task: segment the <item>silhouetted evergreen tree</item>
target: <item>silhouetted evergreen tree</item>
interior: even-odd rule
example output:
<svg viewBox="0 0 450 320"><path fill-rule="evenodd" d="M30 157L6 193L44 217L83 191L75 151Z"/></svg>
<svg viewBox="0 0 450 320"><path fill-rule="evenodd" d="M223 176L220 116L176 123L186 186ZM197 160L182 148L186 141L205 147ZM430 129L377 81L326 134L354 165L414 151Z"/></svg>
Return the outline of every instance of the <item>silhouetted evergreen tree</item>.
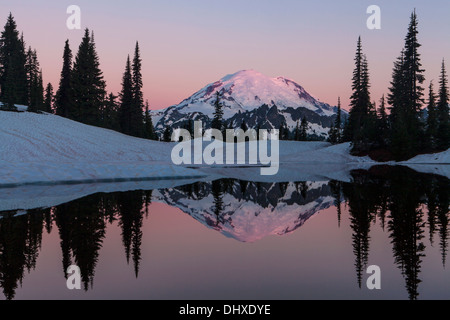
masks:
<svg viewBox="0 0 450 320"><path fill-rule="evenodd" d="M444 61L442 61L442 65L440 78L439 83L440 86L439 91L439 99L437 105L438 120L439 124L436 136L437 148L441 150L447 150L450 146L450 128L449 105L449 101L448 80Z"/></svg>
<svg viewBox="0 0 450 320"><path fill-rule="evenodd" d="M214 200L213 201L214 208L213 212L216 217L215 227L218 228L220 223L223 223L222 218L222 213L224 208L223 195L222 185L221 180L216 180L212 182L211 192Z"/></svg>
<svg viewBox="0 0 450 320"><path fill-rule="evenodd" d="M336 143L341 143L343 138L342 135L342 120L341 101L339 96L338 98L338 102L336 119L335 120L334 125L336 136L335 144Z"/></svg>
<svg viewBox="0 0 450 320"><path fill-rule="evenodd" d="M222 97L220 93L216 91L216 99L214 105L214 111L213 118L211 126L212 129L216 129L222 131L223 127L223 106L221 102Z"/></svg>
<svg viewBox="0 0 450 320"><path fill-rule="evenodd" d="M141 68L142 70L142 61L140 57L140 51L138 41L136 43L135 51L132 66L132 92L133 96L132 101L132 107L130 111L131 113L130 115L131 119L132 131L130 134L137 137L144 137L144 121L143 117L144 101L142 89L143 87L143 82Z"/></svg>
<svg viewBox="0 0 450 320"><path fill-rule="evenodd" d="M93 34L89 35L89 31L86 27L85 33L80 45L74 62L72 74L73 94L73 107L74 105L73 119L86 124L99 126L101 122L101 110L105 102L106 94L105 88L106 86L100 66L98 56L96 50Z"/></svg>
<svg viewBox="0 0 450 320"><path fill-rule="evenodd" d="M39 64L36 51L29 47L26 53L26 58L25 69L27 76L27 101L26 105L28 106L28 111L33 112L37 112L40 106L38 105L39 95L38 89L39 83Z"/></svg>
<svg viewBox="0 0 450 320"><path fill-rule="evenodd" d="M362 50L362 46L361 37L358 38L355 60L355 68L353 72L352 87L353 93L351 97L350 108L348 123L345 127L346 131L343 135L352 142L352 152L356 154L357 153L368 151L370 148L372 130L371 125L374 120L373 117L369 117L369 112L373 106L371 102L369 88L370 90L369 72L367 59Z"/></svg>
<svg viewBox="0 0 450 320"><path fill-rule="evenodd" d="M330 187L332 195L335 199L334 204L336 206L338 223L338 227L340 227L342 210L341 209L341 201L342 187L342 183L339 181L335 181L333 180L328 183Z"/></svg>
<svg viewBox="0 0 450 320"><path fill-rule="evenodd" d="M339 96L338 101L338 105L337 109L336 118L334 121L334 124L332 124L330 129L328 132L328 142L330 142L333 144L335 144L343 142L344 136L343 138L342 127L342 116L341 103L341 99Z"/></svg>
<svg viewBox="0 0 450 320"><path fill-rule="evenodd" d="M90 196L76 201L59 206L55 208L55 222L59 230L61 241L61 247L63 255L63 268L65 276L68 267L72 264L76 265L80 268L81 274L81 280L84 286L85 291L92 287L100 250L102 246L106 230L106 223L104 219L104 211L98 198L94 196Z"/></svg>
<svg viewBox="0 0 450 320"><path fill-rule="evenodd" d="M44 91L43 78L42 71L41 69L37 77L36 92L36 99L35 101L38 111L44 111Z"/></svg>
<svg viewBox="0 0 450 320"><path fill-rule="evenodd" d="M22 284L25 270L29 272L35 268L37 259L42 242L43 222L43 213L31 209L27 214L19 216L15 216L16 212L4 213L0 222L0 287L2 287L6 299L10 300L14 299L18 286Z"/></svg>
<svg viewBox="0 0 450 320"><path fill-rule="evenodd" d="M361 275L366 263L366 250L368 244L370 221L374 221L377 213L384 225L384 213L389 212L387 227L393 248L394 259L405 279L407 291L410 299L417 299L419 294L418 288L421 281L420 276L422 260L424 256L425 245L423 242L425 225L424 212L424 203L428 205L429 212L430 230L430 238L434 230L434 224L438 221L441 242L440 243L442 258L445 263L448 241L447 225L449 202L449 180L438 176L419 173L407 168L399 167L378 166L372 168L367 172L359 170L352 171L353 183L343 183L343 193L348 202L351 219L351 226L354 232L353 238L358 282L361 282ZM443 214L441 220L437 219L437 210L438 202Z"/></svg>
<svg viewBox="0 0 450 320"><path fill-rule="evenodd" d="M378 130L377 134L378 138L378 143L380 147L386 147L386 146L388 142L388 133L389 127L388 116L386 112L386 107L385 96L383 95L380 101L380 106L378 109Z"/></svg>
<svg viewBox="0 0 450 320"><path fill-rule="evenodd" d="M162 138L164 142L171 142L172 140L171 141L172 132L171 128L168 126L166 126L164 131L163 134L163 138Z"/></svg>
<svg viewBox="0 0 450 320"><path fill-rule="evenodd" d="M119 194L117 202L118 202L119 225L122 230L122 240L125 250L127 263L130 263L130 257L132 258L136 277L138 277L139 267L141 259L142 230L143 218L143 194L140 192L130 192Z"/></svg>
<svg viewBox="0 0 450 320"><path fill-rule="evenodd" d="M248 127L244 119L241 124L240 128L245 132L248 130Z"/></svg>
<svg viewBox="0 0 450 320"><path fill-rule="evenodd" d="M364 175L362 180L355 177L355 182L350 185L344 185L344 193L348 202L350 218L350 226L352 230L352 238L353 250L355 257L355 266L358 286L361 288L362 282L362 276L367 266L368 262L370 237L370 226L373 219L376 208L373 202L373 193L370 197L366 196L374 189L365 187L366 182ZM372 201L362 201L362 199L367 199Z"/></svg>
<svg viewBox="0 0 450 320"><path fill-rule="evenodd" d="M337 142L337 131L333 124L328 132L328 137L327 141L333 144L336 144Z"/></svg>
<svg viewBox="0 0 450 320"><path fill-rule="evenodd" d="M421 46L418 41L418 22L415 10L411 16L411 20L405 40L405 46L400 57L394 65L393 78L390 89L389 102L391 105L391 114L390 121L392 130L390 148L396 160L404 160L413 156L418 152L423 136L423 126L421 122L421 107L423 103L423 89L421 85L425 80L418 50Z"/></svg>
<svg viewBox="0 0 450 320"><path fill-rule="evenodd" d="M10 13L7 19L4 29L1 34L0 41L0 99L5 105L4 107L8 109L14 109L15 104L27 105L28 101L27 88L27 74L25 68L26 60L25 45L23 37L19 37L19 32L17 29L17 25L11 13Z"/></svg>
<svg viewBox="0 0 450 320"><path fill-rule="evenodd" d="M428 112L426 131L426 139L428 143L431 148L436 148L437 143L436 139L438 130L438 116L436 106L436 97L434 92L433 84L431 80L429 87L429 91L428 104L427 108Z"/></svg>
<svg viewBox="0 0 450 320"><path fill-rule="evenodd" d="M60 78L59 87L56 93L55 100L55 114L61 116L72 119L74 118L73 94L72 79L72 52L69 45L69 40L66 40L63 55L63 65Z"/></svg>
<svg viewBox="0 0 450 320"><path fill-rule="evenodd" d="M53 113L53 109L54 97L53 87L51 83L48 83L45 89L45 93L43 107L43 111L49 113Z"/></svg>
<svg viewBox="0 0 450 320"><path fill-rule="evenodd" d="M420 192L423 192L420 185L415 181L411 181L411 176L406 175L402 176L399 175L392 183L391 192L391 202L389 206L391 214L389 224L390 238L392 239L395 261L401 270L405 278L407 291L410 299L415 300L418 296L418 286L421 281L419 278L423 253L425 246L422 241L424 230L423 213L419 206Z"/></svg>
<svg viewBox="0 0 450 320"><path fill-rule="evenodd" d="M133 111L133 85L131 69L131 65L129 55L126 64L125 71L123 75L122 84L122 89L120 95L120 105L118 114L120 127L121 132L125 134L130 135L134 132L133 125Z"/></svg>
<svg viewBox="0 0 450 320"><path fill-rule="evenodd" d="M38 112L44 110L44 92L42 74L41 70L32 71L30 75L29 84L29 98L28 111L33 112Z"/></svg>
<svg viewBox="0 0 450 320"><path fill-rule="evenodd" d="M300 136L299 140L302 141L306 141L308 140L308 136L307 132L308 128L308 122L306 118L307 117L303 117L302 122L301 120L300 131Z"/></svg>

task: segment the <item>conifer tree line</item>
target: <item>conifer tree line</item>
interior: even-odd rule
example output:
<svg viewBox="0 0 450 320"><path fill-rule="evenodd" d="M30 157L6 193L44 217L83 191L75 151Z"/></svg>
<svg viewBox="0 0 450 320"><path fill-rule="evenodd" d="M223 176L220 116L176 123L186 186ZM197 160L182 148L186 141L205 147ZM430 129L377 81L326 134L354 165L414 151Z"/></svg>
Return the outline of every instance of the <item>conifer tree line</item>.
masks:
<svg viewBox="0 0 450 320"><path fill-rule="evenodd" d="M234 124L232 120L224 120L224 107L222 102L223 96L222 92L216 91L214 94L214 108L213 117L211 123L211 129L215 129L221 131L223 137L226 137L226 130L232 130L241 129L244 133L249 129L254 129L256 132L256 139L265 139L259 136L259 131L262 125L258 123L252 128L249 127L244 118L239 127L239 125ZM305 116L297 121L296 127L291 131L288 127L286 121L283 121L277 129L279 130L279 140L303 141L320 140L320 138L315 138L309 134L308 135L309 124ZM185 124L178 128L187 130L191 135L191 137L194 137L194 119L189 119ZM171 141L171 137L173 130L170 126L166 126L163 132L163 136L162 141L169 142ZM339 122L340 120L340 108L339 110ZM204 128L202 128L201 134L203 134Z"/></svg>
<svg viewBox="0 0 450 320"><path fill-rule="evenodd" d="M40 67L36 50L26 46L23 36L19 32L14 18L10 12L0 38L0 100L2 109L12 111L16 110L16 105L27 105L30 112L44 112L51 113L90 125L116 130L126 134L142 138L157 139L150 114L148 101L144 105L142 71L142 63L138 41L136 44L133 61L128 57L122 82L122 91L117 95L106 92L106 83L103 77L97 52L93 32L86 28L77 52L74 57L68 39L65 43L63 53L63 62L59 84L56 90L50 82L44 86L42 71Z"/></svg>
<svg viewBox="0 0 450 320"><path fill-rule="evenodd" d="M44 92L42 74L37 56L37 52L30 47L27 50L23 35L19 34L16 23L11 13L0 35L0 101L2 104L1 108L8 110L15 110L15 104L22 105L28 105L31 111L35 111L44 109Z"/></svg>
<svg viewBox="0 0 450 320"><path fill-rule="evenodd" d="M404 47L394 64L393 72L388 95L381 98L378 110L375 102L371 101L369 66L367 58L363 51L361 38L358 39L355 60L355 68L353 72L352 87L353 93L350 100L350 111L341 137L337 132L335 128L341 128L342 124L338 123L330 130L330 141L335 143L351 141L352 145L352 153L356 155L362 155L381 150L389 153L391 158L397 160L405 160L421 153L443 151L450 147L449 96L448 79L444 60L442 61L438 93L435 94L432 81L430 82L428 100L425 109L424 88L425 79L419 50L421 46L418 39L418 20L415 9L411 16Z"/></svg>

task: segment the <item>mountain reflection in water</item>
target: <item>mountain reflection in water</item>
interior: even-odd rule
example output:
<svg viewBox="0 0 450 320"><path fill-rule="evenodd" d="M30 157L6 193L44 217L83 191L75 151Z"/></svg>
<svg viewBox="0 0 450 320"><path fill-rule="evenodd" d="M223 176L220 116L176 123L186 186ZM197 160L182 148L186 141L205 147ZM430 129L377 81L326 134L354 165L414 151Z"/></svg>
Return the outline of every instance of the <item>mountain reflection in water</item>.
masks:
<svg viewBox="0 0 450 320"><path fill-rule="evenodd" d="M371 229L377 223L389 238L393 260L403 277L409 299L419 299L422 263L427 251L427 244L439 246L442 268L447 264L450 185L448 178L420 173L401 167L378 166L366 171L352 171L352 183L336 181L310 182L262 183L225 179L208 182L201 182L169 189L101 194L95 194L67 203L49 208L0 212L0 286L6 299L14 299L27 274L35 271L43 242L43 234L57 233L62 254L61 275L72 264L79 266L84 290L93 290L96 270L108 226L116 222L119 227L122 246L122 255L133 268L135 276L139 277L143 243L143 226L148 215L151 202L161 202L179 209L207 227L243 243L255 242L272 235L284 236L299 229L315 214L327 208L336 208L336 228L341 227L343 206L348 209L354 260L356 286L363 287L363 276L368 265L371 243Z"/></svg>

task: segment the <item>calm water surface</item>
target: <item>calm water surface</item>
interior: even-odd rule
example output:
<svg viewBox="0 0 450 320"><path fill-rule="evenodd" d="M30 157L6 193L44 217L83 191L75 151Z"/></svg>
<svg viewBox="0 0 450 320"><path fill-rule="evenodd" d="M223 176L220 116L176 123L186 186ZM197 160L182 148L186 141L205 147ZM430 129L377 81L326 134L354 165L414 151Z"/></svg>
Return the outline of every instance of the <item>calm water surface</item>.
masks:
<svg viewBox="0 0 450 320"><path fill-rule="evenodd" d="M50 208L0 212L0 298L9 299L450 299L450 272L448 257L450 183L448 179L433 175L420 174L406 168L376 167L368 171L352 171L353 182L325 181L308 181L277 183L260 183L227 179L198 183L167 189L95 194ZM72 264L80 266L82 279L82 290L67 290L65 271ZM381 267L381 290L369 290L365 284L369 276L366 271L371 264Z"/></svg>

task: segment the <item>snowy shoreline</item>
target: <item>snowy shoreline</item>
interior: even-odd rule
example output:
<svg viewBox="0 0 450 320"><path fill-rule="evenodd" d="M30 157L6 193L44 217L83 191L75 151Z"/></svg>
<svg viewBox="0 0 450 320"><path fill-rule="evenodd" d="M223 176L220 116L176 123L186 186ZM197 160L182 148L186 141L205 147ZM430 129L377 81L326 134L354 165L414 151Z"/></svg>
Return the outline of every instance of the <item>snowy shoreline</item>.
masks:
<svg viewBox="0 0 450 320"><path fill-rule="evenodd" d="M0 111L0 188L14 187L30 185L97 184L111 182L117 183L121 182L163 180L177 180L216 179L222 177L238 178L256 181L307 181L329 179L349 181L351 169L367 169L375 165L404 165L418 171L439 174L450 178L450 151L431 155L420 155L408 161L399 163L378 163L366 157L360 158L349 155L350 144L331 145L325 142L304 142L280 141L280 172L274 176L260 176L258 167L222 166L190 168L186 166L177 166L171 163L171 150L175 144L153 141L127 136L114 131L86 125L54 115L23 112L19 113Z"/></svg>

